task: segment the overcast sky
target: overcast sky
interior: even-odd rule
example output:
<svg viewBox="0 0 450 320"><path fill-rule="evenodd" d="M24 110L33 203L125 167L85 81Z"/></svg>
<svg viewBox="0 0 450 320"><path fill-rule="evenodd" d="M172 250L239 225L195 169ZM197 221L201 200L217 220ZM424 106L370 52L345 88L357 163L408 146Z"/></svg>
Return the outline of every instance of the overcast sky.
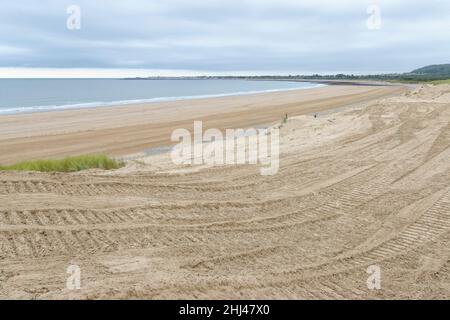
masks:
<svg viewBox="0 0 450 320"><path fill-rule="evenodd" d="M160 74L164 75L187 74L230 74L348 73L405 72L424 65L450 62L450 1L446 0L311 0L103 0L0 0L0 77L31 75L111 76ZM77 5L80 9L80 29L68 29L67 24L69 5ZM373 3L380 8L381 24L377 24L377 17L372 8Z"/></svg>

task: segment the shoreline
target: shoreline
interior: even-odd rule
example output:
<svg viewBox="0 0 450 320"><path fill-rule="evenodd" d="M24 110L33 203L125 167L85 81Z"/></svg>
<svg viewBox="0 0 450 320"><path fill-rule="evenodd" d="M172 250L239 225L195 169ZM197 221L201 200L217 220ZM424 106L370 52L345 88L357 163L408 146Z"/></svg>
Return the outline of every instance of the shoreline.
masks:
<svg viewBox="0 0 450 320"><path fill-rule="evenodd" d="M191 100L217 98L233 96L241 96L265 93L282 92L286 91L311 89L326 86L329 84L323 83L307 82L301 81L301 83L309 83L309 86L292 88L267 89L243 91L238 91L226 93L192 95L176 96L166 96L147 98L130 99L110 101L95 101L63 104L47 105L21 106L0 108L0 116L15 115L35 113L71 110L78 110L92 108L99 108L123 106L131 106L141 104L145 104L165 102L184 101ZM300 83L300 81L292 81L286 80L287 82L296 83ZM265 81L278 82L267 79L259 81ZM128 79L113 79L119 81ZM250 79L248 80L240 80L243 81L254 81ZM178 79L181 80L187 80L183 79Z"/></svg>
<svg viewBox="0 0 450 320"><path fill-rule="evenodd" d="M71 110L80 110L84 109L113 107L166 102L195 100L237 96L241 96L265 93L281 92L297 90L304 90L317 88L325 86L370 86L375 87L398 86L405 86L405 84L379 81L347 80L306 79L250 79L229 79L234 80L257 82L279 82L306 83L311 85L306 87L271 89L244 91L240 91L225 93L176 96L166 96L147 98L130 99L110 101L97 101L48 105L22 106L16 106L4 108L0 108L0 117L11 115L16 115ZM159 80L173 80L192 81L205 80L200 78L187 79L183 78L127 79L110 79L113 80L125 81L130 80L150 81ZM226 79L217 79L213 78L207 80L228 80ZM61 79L64 80L74 80L72 79Z"/></svg>
<svg viewBox="0 0 450 320"><path fill-rule="evenodd" d="M205 129L216 128L222 130L228 128L244 128L275 123L281 120L286 113L290 116L303 115L346 106L392 95L406 89L398 86L377 87L363 86L328 86L316 88L247 95L142 104L121 106L65 110L0 116L0 163L5 165L24 160L59 158L72 155L103 153L117 157L135 154L144 150L157 147L166 147L174 144L170 140L171 132L177 128L185 128L191 131L194 120L203 120Z"/></svg>

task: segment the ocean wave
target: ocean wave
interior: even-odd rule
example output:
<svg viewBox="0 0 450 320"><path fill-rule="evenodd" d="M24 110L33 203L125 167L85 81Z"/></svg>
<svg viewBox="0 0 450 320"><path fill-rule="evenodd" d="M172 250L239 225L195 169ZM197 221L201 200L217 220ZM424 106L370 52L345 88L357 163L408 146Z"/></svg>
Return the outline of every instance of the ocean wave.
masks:
<svg viewBox="0 0 450 320"><path fill-rule="evenodd" d="M215 98L231 96L237 96L264 93L288 91L316 88L326 86L326 84L309 84L305 86L294 88L274 89L254 91L244 91L238 92L217 94L167 97L161 97L142 99L121 100L106 102L102 101L83 103L56 105L50 105L32 106L22 107L0 108L0 115L7 115L25 113L45 112L62 110L92 108L103 107L107 107L129 105L147 103L166 102L199 99Z"/></svg>

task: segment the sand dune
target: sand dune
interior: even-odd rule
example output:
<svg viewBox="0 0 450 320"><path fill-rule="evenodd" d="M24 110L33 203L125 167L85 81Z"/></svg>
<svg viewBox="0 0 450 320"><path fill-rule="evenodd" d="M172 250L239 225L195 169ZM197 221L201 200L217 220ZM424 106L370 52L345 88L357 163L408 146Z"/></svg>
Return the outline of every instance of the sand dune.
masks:
<svg viewBox="0 0 450 320"><path fill-rule="evenodd" d="M404 91L382 98L376 97L387 92L379 88L343 88L353 96L334 97L337 107L350 106L321 114L317 119L306 113L330 108L327 94L336 95L339 88L314 89L314 94L323 93L323 101L302 100L294 103L299 96L295 92L220 100L219 106L235 100L243 110L224 113L224 127L234 122L251 125L262 119L269 123L288 111L292 115L281 130L281 158L279 174L261 177L258 166L223 166L184 171L172 164L167 153L129 162L126 167L112 172L92 171L73 174L57 174L0 172L0 298L139 298L152 299L175 298L280 298L295 299L450 298L450 86L436 86ZM16 116L2 119L2 151L11 148L13 155L0 155L3 162L28 156L28 149L21 151L18 146L31 145L35 138L42 150L36 156L74 152L70 142L58 152L65 129L76 137L73 143L85 152L104 144L106 151L117 153L129 151L125 142L134 141L130 150L146 145L145 138L158 127L144 122L153 117L151 110L123 108L119 114L137 122L126 122L119 128L120 117L102 110L82 110L86 120L83 131L75 131L82 118L74 111L39 115L40 121L19 132L7 121L25 123L32 117ZM66 269L71 263L81 267L81 290L66 289ZM368 290L366 268L372 265L382 268L381 290ZM115 135L122 130L132 132L114 147L108 144L107 131ZM259 119L245 103L267 105ZM49 135L33 136L46 123ZM99 137L90 146L88 142L89 130ZM133 140L142 128L143 142ZM57 117L63 125L50 123L50 117ZM164 143L162 137L149 143ZM91 127L100 119L98 127Z"/></svg>

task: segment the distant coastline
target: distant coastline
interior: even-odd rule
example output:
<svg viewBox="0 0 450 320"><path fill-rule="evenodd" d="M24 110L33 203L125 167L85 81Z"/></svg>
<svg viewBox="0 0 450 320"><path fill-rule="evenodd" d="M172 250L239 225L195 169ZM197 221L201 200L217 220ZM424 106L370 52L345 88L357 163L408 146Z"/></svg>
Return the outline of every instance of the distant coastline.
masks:
<svg viewBox="0 0 450 320"><path fill-rule="evenodd" d="M141 81L149 80L189 80L193 81L198 80L233 80L256 81L279 81L294 82L313 83L331 85L340 85L373 86L385 86L398 85L397 83L384 81L368 80L352 80L320 79L304 79L295 77L271 76L181 76L179 77L146 77L124 78L120 80L143 80Z"/></svg>
<svg viewBox="0 0 450 320"><path fill-rule="evenodd" d="M399 73L363 74L365 75L345 74L341 73L324 75L322 74L298 75L271 75L249 76L195 76L173 77L147 77L123 78L126 80L215 80L248 80L281 81L300 81L326 83L332 85L379 85L381 82L384 85L391 83L403 83L408 82L412 83L425 82L430 82L450 79L450 64L441 64L437 65L431 65L412 70L411 72Z"/></svg>

